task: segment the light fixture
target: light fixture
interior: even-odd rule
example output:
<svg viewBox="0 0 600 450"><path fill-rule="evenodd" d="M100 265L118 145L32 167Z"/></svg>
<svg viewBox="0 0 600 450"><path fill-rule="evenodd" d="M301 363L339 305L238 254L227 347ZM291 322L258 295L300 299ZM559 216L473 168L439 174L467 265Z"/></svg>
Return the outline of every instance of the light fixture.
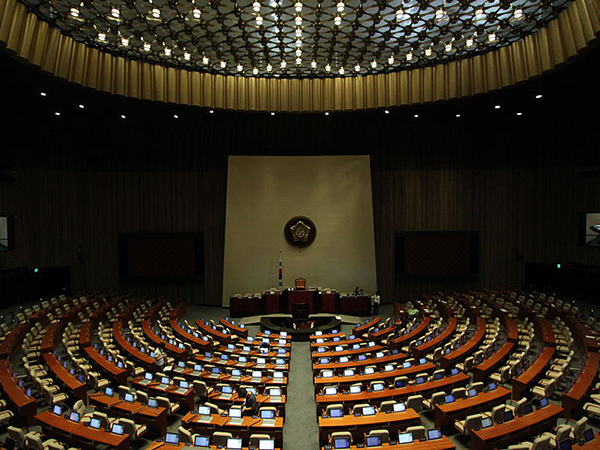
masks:
<svg viewBox="0 0 600 450"><path fill-rule="evenodd" d="M447 52L451 52L452 50L452 42L450 42L445 45L445 51Z"/></svg>
<svg viewBox="0 0 600 450"><path fill-rule="evenodd" d="M220 67L223 68L225 68L227 64L226 62L222 60L220 63Z"/></svg>
<svg viewBox="0 0 600 450"><path fill-rule="evenodd" d="M311 61L311 67L312 69L316 69L317 68L317 64L315 60Z"/></svg>
<svg viewBox="0 0 600 450"><path fill-rule="evenodd" d="M125 38L122 38L121 40L121 44L126 47L129 46L129 39Z"/></svg>
<svg viewBox="0 0 600 450"><path fill-rule="evenodd" d="M523 10L519 8L520 9L516 9L514 13L514 17L517 19L519 19L523 18Z"/></svg>
<svg viewBox="0 0 600 450"><path fill-rule="evenodd" d="M151 12L153 18L160 18L160 10L156 8L153 8Z"/></svg>
<svg viewBox="0 0 600 450"><path fill-rule="evenodd" d="M388 63L389 65L393 65L394 63L394 57L392 54L388 59Z"/></svg>
<svg viewBox="0 0 600 450"><path fill-rule="evenodd" d="M126 116L124 115L119 116L122 118L120 119L126 119Z"/></svg>
<svg viewBox="0 0 600 450"><path fill-rule="evenodd" d="M344 75L345 73L345 71L343 67L340 67L339 71L338 71L340 75Z"/></svg>
<svg viewBox="0 0 600 450"><path fill-rule="evenodd" d="M326 63L325 69L328 73L329 72L331 71L331 67L329 63L327 65Z"/></svg>
<svg viewBox="0 0 600 450"><path fill-rule="evenodd" d="M488 37L489 42L495 42L497 37L495 33L490 33Z"/></svg>
<svg viewBox="0 0 600 450"><path fill-rule="evenodd" d="M295 53L297 57L301 57L302 53L302 50L301 49L297 49Z"/></svg>
<svg viewBox="0 0 600 450"><path fill-rule="evenodd" d="M340 13L344 11L345 5L342 1L341 1L337 3L336 7L338 12L340 12Z"/></svg>
<svg viewBox="0 0 600 450"><path fill-rule="evenodd" d="M267 64L266 68L267 72L271 72L272 70L272 66L271 64Z"/></svg>
<svg viewBox="0 0 600 450"><path fill-rule="evenodd" d="M175 114L172 116L176 119L177 119L180 117L176 114Z"/></svg>
<svg viewBox="0 0 600 450"><path fill-rule="evenodd" d="M101 32L99 33L98 34L98 40L103 42L106 41L106 34Z"/></svg>
<svg viewBox="0 0 600 450"><path fill-rule="evenodd" d="M113 7L111 10L111 16L114 18L119 18L120 16L120 11L116 8Z"/></svg>
<svg viewBox="0 0 600 450"><path fill-rule="evenodd" d="M474 44L474 40L472 38L468 38L466 41L466 46L468 47L472 47Z"/></svg>
<svg viewBox="0 0 600 450"><path fill-rule="evenodd" d="M542 94L538 94L534 97L537 99L541 99L543 96Z"/></svg>
<svg viewBox="0 0 600 450"><path fill-rule="evenodd" d="M360 72L361 68L362 67L358 64L356 64L354 68L354 69L356 72Z"/></svg>
<svg viewBox="0 0 600 450"><path fill-rule="evenodd" d="M371 66L374 70L377 66L377 61L375 60L374 59L371 63Z"/></svg>
<svg viewBox="0 0 600 450"><path fill-rule="evenodd" d="M151 49L151 44L147 42L146 41L143 45L144 52L145 51L150 51Z"/></svg>
<svg viewBox="0 0 600 450"><path fill-rule="evenodd" d="M79 16L79 10L76 8L71 8L70 11L70 15L75 18L78 18Z"/></svg>
<svg viewBox="0 0 600 450"><path fill-rule="evenodd" d="M273 116L275 115L275 112L271 112L270 115Z"/></svg>
<svg viewBox="0 0 600 450"><path fill-rule="evenodd" d="M239 64L237 66L237 70L238 72L242 72L243 70L243 66Z"/></svg>
<svg viewBox="0 0 600 450"><path fill-rule="evenodd" d="M456 114L455 116L456 118L460 118L461 116L461 114Z"/></svg>
<svg viewBox="0 0 600 450"><path fill-rule="evenodd" d="M255 12L259 12L261 7L261 6L260 2L256 1L252 4L253 9Z"/></svg>
<svg viewBox="0 0 600 450"><path fill-rule="evenodd" d="M296 37L299 38L302 36L302 29L300 28L296 28L295 33Z"/></svg>
<svg viewBox="0 0 600 450"><path fill-rule="evenodd" d="M168 47L164 49L164 52L166 56L171 56L172 50Z"/></svg>
<svg viewBox="0 0 600 450"><path fill-rule="evenodd" d="M406 59L407 61L411 61L413 59L413 55L412 52L410 52L406 54Z"/></svg>
<svg viewBox="0 0 600 450"><path fill-rule="evenodd" d="M501 105L495 105L494 108L496 109L500 109L501 107Z"/></svg>
<svg viewBox="0 0 600 450"><path fill-rule="evenodd" d="M342 18L339 16L335 16L334 20L334 24L337 26L341 25L342 21Z"/></svg>
<svg viewBox="0 0 600 450"><path fill-rule="evenodd" d="M522 112L517 112L516 115L518 116L522 116Z"/></svg>
<svg viewBox="0 0 600 450"><path fill-rule="evenodd" d="M192 12L193 17L196 19L200 19L201 15L201 11L197 8L195 8Z"/></svg>
<svg viewBox="0 0 600 450"><path fill-rule="evenodd" d="M298 16L295 17L295 24L298 26L302 25L302 17L298 15Z"/></svg>
<svg viewBox="0 0 600 450"><path fill-rule="evenodd" d="M189 61L191 57L191 54L187 52L184 52L184 60Z"/></svg>
<svg viewBox="0 0 600 450"><path fill-rule="evenodd" d="M62 114L59 112L55 112L54 115L59 116Z"/></svg>
<svg viewBox="0 0 600 450"><path fill-rule="evenodd" d="M302 59L300 58L296 58L296 65L300 66L302 63Z"/></svg>
<svg viewBox="0 0 600 450"><path fill-rule="evenodd" d="M283 70L284 69L287 67L287 62L284 60L282 60L280 64L280 66Z"/></svg>
<svg viewBox="0 0 600 450"><path fill-rule="evenodd" d="M203 64L206 65L209 63L209 58L205 56L203 56L202 61Z"/></svg>
<svg viewBox="0 0 600 450"><path fill-rule="evenodd" d="M390 111L386 109L385 111L384 109L384 112L385 114L389 114L390 112Z"/></svg>
<svg viewBox="0 0 600 450"><path fill-rule="evenodd" d="M425 55L429 57L429 55L430 57L432 53L432 49L431 47L427 47L429 48L425 49Z"/></svg>
<svg viewBox="0 0 600 450"><path fill-rule="evenodd" d="M303 6L302 2L296 2L294 6L296 12L301 12L303 8Z"/></svg>
<svg viewBox="0 0 600 450"><path fill-rule="evenodd" d="M84 109L86 107L82 104L80 104L77 106L81 109Z"/></svg>
<svg viewBox="0 0 600 450"><path fill-rule="evenodd" d="M256 20L256 24L260 26L261 25L263 24L263 20L262 16L258 15L257 15L256 19L254 20Z"/></svg>
<svg viewBox="0 0 600 450"><path fill-rule="evenodd" d="M416 114L412 117L417 118L420 116L417 114Z"/></svg>
<svg viewBox="0 0 600 450"><path fill-rule="evenodd" d="M259 71L258 68L254 67L256 68L253 68L252 73L253 71L253 75L258 75Z"/></svg>
<svg viewBox="0 0 600 450"><path fill-rule="evenodd" d="M329 112L325 112L325 115L328 116L329 114Z"/></svg>
<svg viewBox="0 0 600 450"><path fill-rule="evenodd" d="M42 97L46 97L48 95L44 92L40 92L40 94Z"/></svg>
<svg viewBox="0 0 600 450"><path fill-rule="evenodd" d="M214 110L209 110L209 113L212 114L214 113Z"/></svg>

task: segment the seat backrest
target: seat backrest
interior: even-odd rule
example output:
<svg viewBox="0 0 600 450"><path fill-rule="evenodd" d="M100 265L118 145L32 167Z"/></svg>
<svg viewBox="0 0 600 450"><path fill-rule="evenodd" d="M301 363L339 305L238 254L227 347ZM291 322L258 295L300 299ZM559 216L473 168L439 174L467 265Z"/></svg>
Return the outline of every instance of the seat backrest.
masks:
<svg viewBox="0 0 600 450"><path fill-rule="evenodd" d="M388 430L386 429L378 429L376 430L371 430L367 435L367 437L378 436L380 437L382 443L388 443L389 441L389 437L390 435Z"/></svg>
<svg viewBox="0 0 600 450"><path fill-rule="evenodd" d="M192 439L192 433L185 428L179 425L178 429L180 441L186 444L190 444L193 442Z"/></svg>
<svg viewBox="0 0 600 450"><path fill-rule="evenodd" d="M407 428L406 431L412 433L413 439L414 441L418 441L422 439L425 439L426 435L425 427L420 425L421 426L412 426Z"/></svg>
<svg viewBox="0 0 600 450"><path fill-rule="evenodd" d="M215 431L212 435L211 444L220 447L225 447L227 442L227 439L232 438L232 433L227 432Z"/></svg>
<svg viewBox="0 0 600 450"><path fill-rule="evenodd" d="M20 428L12 426L8 426L7 428L10 439L14 442L17 449L24 449L26 440L24 431Z"/></svg>
<svg viewBox="0 0 600 450"><path fill-rule="evenodd" d="M575 436L576 440L583 440L583 436L586 429L588 425L588 418L584 416L576 422L575 426L573 428L573 432Z"/></svg>
<svg viewBox="0 0 600 450"><path fill-rule="evenodd" d="M422 408L423 396L419 394L419 395L408 396L407 403L406 402L407 408L413 409L417 412L421 412Z"/></svg>
<svg viewBox="0 0 600 450"><path fill-rule="evenodd" d="M545 435L547 436L542 435L542 436L537 437L533 442L532 450L548 450L550 447L550 436Z"/></svg>

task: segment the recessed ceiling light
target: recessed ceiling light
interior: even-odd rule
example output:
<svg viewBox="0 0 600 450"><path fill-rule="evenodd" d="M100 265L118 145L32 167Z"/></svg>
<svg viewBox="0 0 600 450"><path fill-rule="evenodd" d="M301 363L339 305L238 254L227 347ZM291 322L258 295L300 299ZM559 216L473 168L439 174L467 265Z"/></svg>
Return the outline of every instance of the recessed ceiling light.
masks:
<svg viewBox="0 0 600 450"><path fill-rule="evenodd" d="M62 114L60 112L56 112L54 113L56 116L60 116Z"/></svg>
<svg viewBox="0 0 600 450"><path fill-rule="evenodd" d="M328 116L329 114L329 112L325 112L325 115Z"/></svg>
<svg viewBox="0 0 600 450"><path fill-rule="evenodd" d="M123 119L126 119L126 116L124 115L119 116Z"/></svg>
<svg viewBox="0 0 600 450"><path fill-rule="evenodd" d="M44 97L45 97L48 95L44 92L40 92L40 95Z"/></svg>
<svg viewBox="0 0 600 450"><path fill-rule="evenodd" d="M417 118L420 116L417 114L416 114L412 117Z"/></svg>
<svg viewBox="0 0 600 450"><path fill-rule="evenodd" d="M275 112L271 112L271 116L274 116L275 114Z"/></svg>
<svg viewBox="0 0 600 450"><path fill-rule="evenodd" d="M389 110L385 110L384 112L385 114L389 114L391 112Z"/></svg>
<svg viewBox="0 0 600 450"><path fill-rule="evenodd" d="M180 117L176 114L172 116L176 119L177 119Z"/></svg>
<svg viewBox="0 0 600 450"><path fill-rule="evenodd" d="M537 99L539 99L543 97L543 95L542 94L538 94L534 97Z"/></svg>
<svg viewBox="0 0 600 450"><path fill-rule="evenodd" d="M516 115L518 116L522 116L522 112L517 112Z"/></svg>
<svg viewBox="0 0 600 450"><path fill-rule="evenodd" d="M495 107L495 109L499 109L502 107L499 105L495 105L494 109Z"/></svg>
<svg viewBox="0 0 600 450"><path fill-rule="evenodd" d="M212 114L214 113L214 110L210 110L209 113Z"/></svg>
<svg viewBox="0 0 600 450"><path fill-rule="evenodd" d="M82 104L80 104L78 105L80 109L84 109L86 107Z"/></svg>
<svg viewBox="0 0 600 450"><path fill-rule="evenodd" d="M456 114L457 119L458 118L461 117L461 114Z"/></svg>

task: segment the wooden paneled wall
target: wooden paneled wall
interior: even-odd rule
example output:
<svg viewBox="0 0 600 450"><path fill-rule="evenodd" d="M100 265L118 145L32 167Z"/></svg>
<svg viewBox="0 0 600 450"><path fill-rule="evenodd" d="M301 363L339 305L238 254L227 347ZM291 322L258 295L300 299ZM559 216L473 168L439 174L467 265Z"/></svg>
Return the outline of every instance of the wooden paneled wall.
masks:
<svg viewBox="0 0 600 450"><path fill-rule="evenodd" d="M0 267L47 266L71 265L75 290L129 291L186 298L190 302L219 305L221 298L226 170L225 165L217 171L151 170L106 170L95 172L73 170L21 168L15 181L0 183L1 213L16 214L17 249L0 255ZM373 182L378 279L384 300L413 298L421 293L523 284L525 261L599 264L599 250L578 246L578 212L600 210L600 177L577 175L571 166L518 169L382 169L382 164L374 164ZM117 235L122 232L198 232L205 232L206 274L204 283L154 283L129 285L118 281ZM394 231L477 230L480 234L480 279L472 282L394 282ZM77 249L82 248L83 261L78 261Z"/></svg>

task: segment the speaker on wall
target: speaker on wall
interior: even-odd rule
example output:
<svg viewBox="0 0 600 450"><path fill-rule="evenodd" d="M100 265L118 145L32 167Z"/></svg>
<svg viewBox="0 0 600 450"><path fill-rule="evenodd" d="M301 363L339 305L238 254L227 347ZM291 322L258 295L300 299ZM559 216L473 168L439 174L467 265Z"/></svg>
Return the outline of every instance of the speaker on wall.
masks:
<svg viewBox="0 0 600 450"><path fill-rule="evenodd" d="M204 242L202 233L166 233L162 234L123 234L119 236L119 269L120 277L125 280L154 282L159 281L202 281L204 277Z"/></svg>
<svg viewBox="0 0 600 450"><path fill-rule="evenodd" d="M397 277L407 280L461 280L476 279L478 275L479 263L479 237L477 231L425 231L413 232L404 231L395 233L395 273Z"/></svg>

